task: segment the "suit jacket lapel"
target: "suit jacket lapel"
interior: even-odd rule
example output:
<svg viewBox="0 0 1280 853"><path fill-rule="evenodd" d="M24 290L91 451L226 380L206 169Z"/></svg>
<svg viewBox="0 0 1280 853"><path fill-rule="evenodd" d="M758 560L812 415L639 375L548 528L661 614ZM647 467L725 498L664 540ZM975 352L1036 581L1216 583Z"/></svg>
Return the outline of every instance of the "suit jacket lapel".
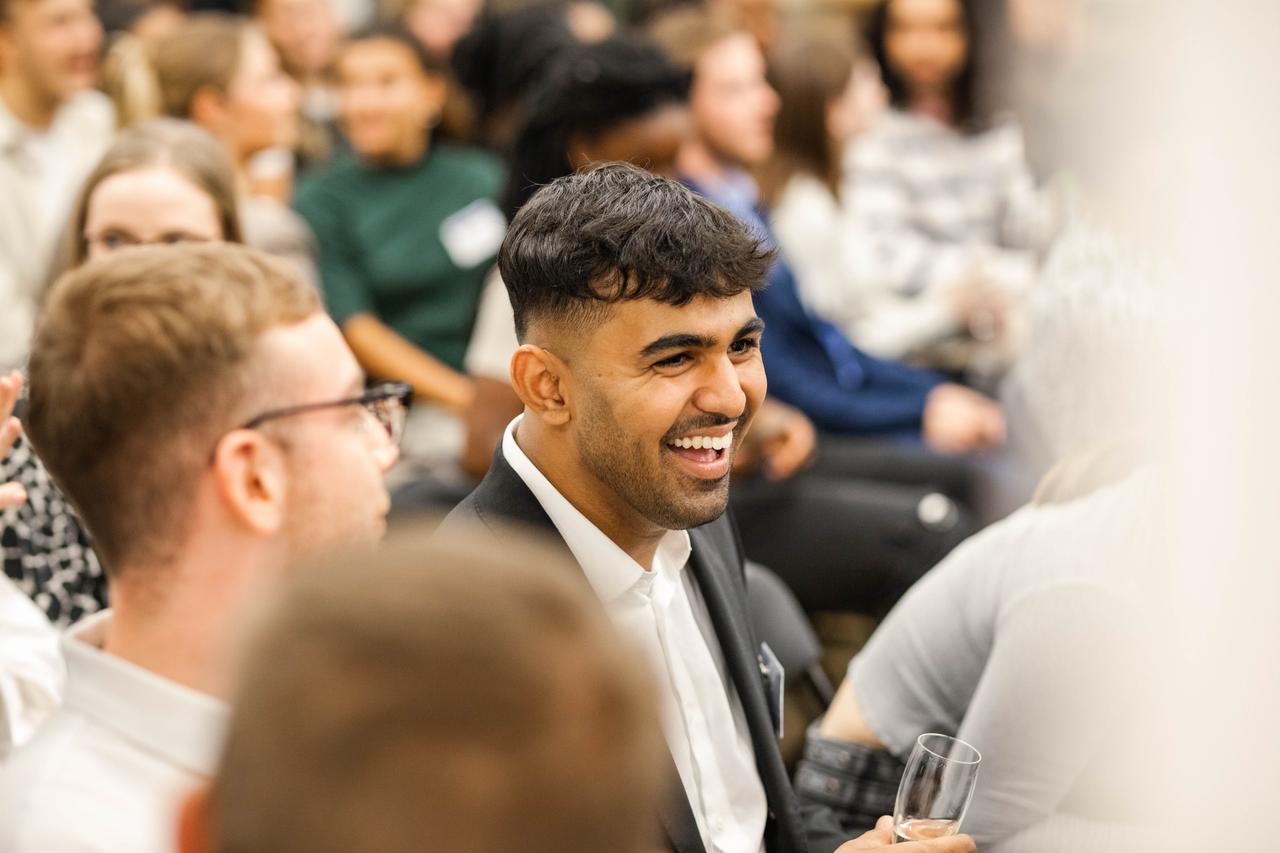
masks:
<svg viewBox="0 0 1280 853"><path fill-rule="evenodd" d="M766 702L755 641L746 617L744 590L740 593L731 580L738 569L728 565L723 544L712 541L710 530L701 527L690 532L694 544L691 564L723 653L728 673L742 703L750 730L758 764L761 756L778 751L771 717Z"/></svg>
<svg viewBox="0 0 1280 853"><path fill-rule="evenodd" d="M563 543L553 523L532 492L516 472L505 459L499 444L489 471L474 492L463 503L471 503L479 519L488 526L494 523L503 524L515 521L533 527L543 534L550 534Z"/></svg>
<svg viewBox="0 0 1280 853"><path fill-rule="evenodd" d="M768 705L756 640L747 619L747 601L745 595L745 579L740 583L733 581L742 568L727 561L739 553L730 520L725 516L710 525L690 531L694 543L691 564L723 653L727 670L744 709L758 769L768 802L770 820L766 832L766 845L770 853L788 853L807 850L785 767L782 761Z"/></svg>

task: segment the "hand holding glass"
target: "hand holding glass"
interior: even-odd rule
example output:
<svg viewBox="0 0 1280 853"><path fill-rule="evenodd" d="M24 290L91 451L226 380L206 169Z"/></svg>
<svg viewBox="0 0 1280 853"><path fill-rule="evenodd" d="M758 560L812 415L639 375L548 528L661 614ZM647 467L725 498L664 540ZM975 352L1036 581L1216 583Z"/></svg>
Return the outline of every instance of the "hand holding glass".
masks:
<svg viewBox="0 0 1280 853"><path fill-rule="evenodd" d="M980 753L968 743L945 735L930 733L919 736L908 760L899 786L894 813L894 842L929 840L957 834L974 792L981 758Z"/></svg>

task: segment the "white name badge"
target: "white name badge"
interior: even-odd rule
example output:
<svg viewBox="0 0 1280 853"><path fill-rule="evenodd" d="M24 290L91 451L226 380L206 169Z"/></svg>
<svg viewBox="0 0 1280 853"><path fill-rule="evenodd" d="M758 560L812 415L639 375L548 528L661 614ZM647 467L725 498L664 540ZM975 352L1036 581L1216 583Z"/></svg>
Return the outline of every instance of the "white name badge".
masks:
<svg viewBox="0 0 1280 853"><path fill-rule="evenodd" d="M497 252L505 235L507 223L502 213L494 203L487 199L480 199L470 204L446 219L440 229L441 240L451 260L459 268L468 269L492 258Z"/></svg>

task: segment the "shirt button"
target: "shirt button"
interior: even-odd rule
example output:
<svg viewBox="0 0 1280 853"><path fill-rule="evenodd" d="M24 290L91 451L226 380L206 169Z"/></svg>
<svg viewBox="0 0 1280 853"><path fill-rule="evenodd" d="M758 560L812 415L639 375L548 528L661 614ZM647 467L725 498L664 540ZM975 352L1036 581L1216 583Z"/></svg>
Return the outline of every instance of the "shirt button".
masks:
<svg viewBox="0 0 1280 853"><path fill-rule="evenodd" d="M712 821L712 830L718 834L725 832L725 821L719 817L715 817Z"/></svg>

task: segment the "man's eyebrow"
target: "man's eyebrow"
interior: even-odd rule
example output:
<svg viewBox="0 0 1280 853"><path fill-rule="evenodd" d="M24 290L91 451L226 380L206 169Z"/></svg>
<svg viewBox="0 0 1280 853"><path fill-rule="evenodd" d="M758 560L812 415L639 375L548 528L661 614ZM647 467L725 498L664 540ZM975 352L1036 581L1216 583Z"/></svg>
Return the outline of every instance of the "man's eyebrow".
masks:
<svg viewBox="0 0 1280 853"><path fill-rule="evenodd" d="M639 353L639 357L643 358L674 349L709 349L716 346L718 340L713 336L698 335L690 333L674 333L656 339L645 346ZM762 331L765 323L758 317L754 317L742 326L734 336L734 340Z"/></svg>
<svg viewBox="0 0 1280 853"><path fill-rule="evenodd" d="M665 351L675 349L687 349L712 348L716 342L714 337L697 335L690 333L676 333L658 338L646 345L639 353L640 357L650 356Z"/></svg>

